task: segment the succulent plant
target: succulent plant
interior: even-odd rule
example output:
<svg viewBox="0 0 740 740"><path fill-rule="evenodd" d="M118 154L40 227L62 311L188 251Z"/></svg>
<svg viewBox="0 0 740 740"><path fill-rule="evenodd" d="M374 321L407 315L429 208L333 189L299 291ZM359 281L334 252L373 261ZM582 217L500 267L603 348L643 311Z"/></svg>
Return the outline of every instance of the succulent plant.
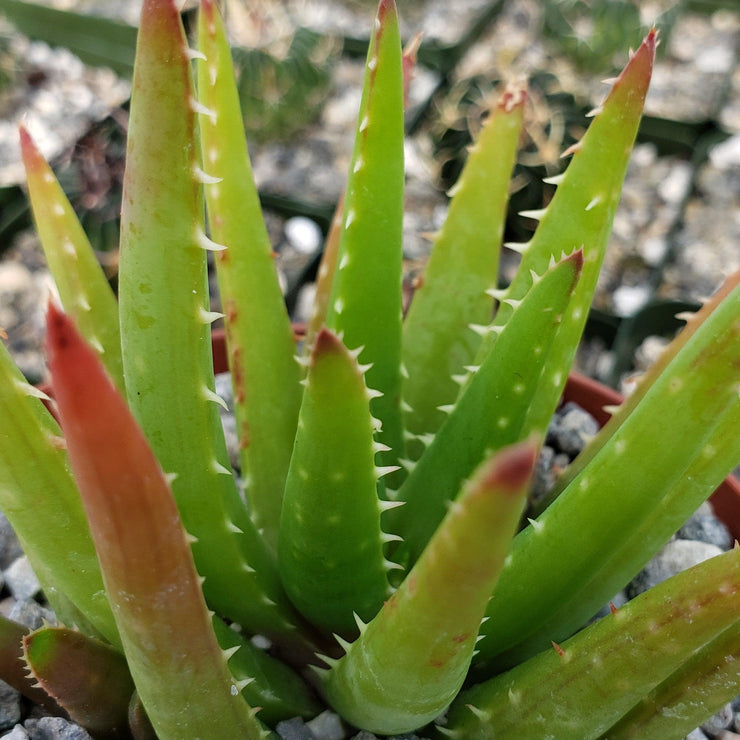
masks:
<svg viewBox="0 0 740 740"><path fill-rule="evenodd" d="M669 580L583 630L584 623L639 570L740 459L740 275L736 275L700 310L558 484L548 507L535 519L521 521L539 445L563 389L593 293L652 70L656 38L652 30L611 87L559 183L531 242L521 245L521 268L508 288L497 288L498 258L510 176L527 94L518 88L504 91L471 152L405 321L401 310L404 60L393 0L381 0L371 42L347 191L325 250L313 320L298 347L282 299L250 168L228 44L215 0L201 0L197 52L189 48L173 0L144 0L137 48L123 202L119 291L117 303L61 190L25 130L21 137L35 219L64 308L48 307L48 345L56 421L3 350L0 371L0 506L12 523L62 625L33 631L1 619L2 677L54 711L64 711L99 737L264 738L281 718L314 716L328 703L352 726L387 735L418 730L438 738L680 737L740 691L736 662L740 645L740 553L736 549ZM214 253L225 322L244 480L241 492L227 458L214 384L209 325L222 314L210 310L206 276L208 251ZM271 643L266 651L249 639L258 634Z"/></svg>

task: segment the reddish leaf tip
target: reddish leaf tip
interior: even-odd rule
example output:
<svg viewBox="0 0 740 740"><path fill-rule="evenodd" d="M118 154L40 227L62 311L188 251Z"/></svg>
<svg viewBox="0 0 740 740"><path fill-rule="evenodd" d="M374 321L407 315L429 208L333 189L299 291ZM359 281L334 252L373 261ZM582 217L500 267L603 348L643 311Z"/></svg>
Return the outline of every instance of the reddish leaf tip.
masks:
<svg viewBox="0 0 740 740"><path fill-rule="evenodd" d="M536 441L531 439L510 446L497 453L486 471L482 482L485 489L495 489L501 492L515 495L521 492L529 483L537 457L539 445Z"/></svg>
<svg viewBox="0 0 740 740"><path fill-rule="evenodd" d="M335 334L324 326L317 335L312 352L314 362L318 357L332 353L338 353L344 351L344 346L339 338Z"/></svg>

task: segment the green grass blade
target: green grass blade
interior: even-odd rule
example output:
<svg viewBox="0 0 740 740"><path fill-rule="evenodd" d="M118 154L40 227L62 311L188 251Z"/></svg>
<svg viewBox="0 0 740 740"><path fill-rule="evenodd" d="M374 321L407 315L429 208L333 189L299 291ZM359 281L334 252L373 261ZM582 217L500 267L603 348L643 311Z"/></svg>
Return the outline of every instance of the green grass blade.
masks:
<svg viewBox="0 0 740 740"><path fill-rule="evenodd" d="M246 490L251 516L269 544L276 548L282 498L300 405L300 370L294 359L295 345L289 319L278 282L274 259L249 161L230 50L219 11L213 0L202 0L198 27L199 49L207 59L198 61L199 102L213 112L213 116L203 116L200 124L205 176L205 191L211 237L226 248L215 255L220 294L225 315L229 360L234 382L235 411L240 441L242 472L247 481Z"/></svg>
<svg viewBox="0 0 740 740"><path fill-rule="evenodd" d="M401 46L394 0L381 0L368 54L364 89L344 208L344 220L327 324L351 350L362 347L361 363L373 363L367 377L368 387L384 394L371 402L372 413L383 422L378 440L392 449L382 457L386 464L395 464L404 451L400 403L401 381L401 318L403 183L403 78Z"/></svg>
<svg viewBox="0 0 740 740"><path fill-rule="evenodd" d="M64 310L72 316L87 340L95 349L119 389L124 389L117 301L77 217L51 169L38 150L26 130L20 127L20 139L30 199L36 227L48 265L58 289Z"/></svg>
<svg viewBox="0 0 740 740"><path fill-rule="evenodd" d="M521 515L539 444L529 441L503 450L482 465L466 485L414 569L354 644L348 645L346 655L329 670L324 683L329 702L352 724L377 733L392 734L413 731L438 716L460 689L470 664L481 619Z"/></svg>
<svg viewBox="0 0 740 740"><path fill-rule="evenodd" d="M86 345L67 316L52 307L47 327L52 382L71 462L74 471L127 660L138 693L160 740L181 740L186 737L258 740L266 735L241 695L227 665L227 656L218 645L191 552L188 535L183 527L166 477L125 402L105 374L93 351Z"/></svg>
<svg viewBox="0 0 740 740"><path fill-rule="evenodd" d="M510 180L522 123L523 104L526 96L523 90L505 92L491 114L470 154L450 204L447 219L435 242L421 282L417 288L403 325L403 364L406 372L403 384L403 398L408 407L404 416L406 429L415 434L435 433L446 417L438 406L454 403L461 389L452 376L464 373L465 366L472 364L481 342L481 336L467 330L470 324L488 325L493 315L494 300L487 292L496 288L501 241L506 213ZM421 443L407 444L408 458L417 459L423 450Z"/></svg>
<svg viewBox="0 0 740 740"><path fill-rule="evenodd" d="M324 328L318 335L311 355L294 451L287 483L280 531L279 564L283 583L294 604L307 619L328 633L337 633L346 637L356 635L357 629L353 612L367 622L378 612L389 592L380 521L381 508L377 493L376 447L373 441L373 423L369 408L370 395L356 360L335 335Z"/></svg>
<svg viewBox="0 0 740 740"><path fill-rule="evenodd" d="M121 644L110 607L104 593L102 578L77 487L70 473L59 428L37 397L38 391L26 383L4 346L0 344L0 439L0 507L14 528L37 575L44 586L50 601L56 605L56 593L62 593L76 606L96 632L116 646ZM66 619L66 610L60 610L59 618Z"/></svg>
<svg viewBox="0 0 740 740"><path fill-rule="evenodd" d="M692 661L692 656L734 625L740 608L740 551L735 550L707 561L657 586L573 637L557 649L549 649L515 668L461 694L453 703L444 733L438 736L472 740L498 740L545 737L555 740L590 740L599 737L654 688ZM639 737L679 737L681 734L646 734Z"/></svg>
<svg viewBox="0 0 740 740"><path fill-rule="evenodd" d="M632 578L732 469L740 455L740 440L734 432L740 422L740 399L737 386L737 366L740 356L740 287L736 278L735 287L704 316L702 325L692 331L688 341L677 340L678 353L668 350L671 361L642 394L638 404L549 508L515 539L509 563L502 574L482 632L487 635L480 645L480 660L493 666L510 665L555 640L566 638Z"/></svg>
<svg viewBox="0 0 740 740"><path fill-rule="evenodd" d="M194 98L189 55L177 6L170 0L150 0L143 7L133 86L123 200L119 292L124 363L129 404L147 436L165 472L177 475L172 488L186 529L196 538L192 549L200 572L205 578L204 591L213 608L244 626L282 641L300 645L287 601L278 583L276 564L245 510L230 470L218 409L220 400L215 394L210 342L210 324L215 316L209 310L205 251L217 247L204 235L202 186L197 177L201 161L195 139L196 111L203 110Z"/></svg>
<svg viewBox="0 0 740 740"><path fill-rule="evenodd" d="M523 422L526 412L543 377L549 358L552 339L577 285L582 263L582 252L577 252L552 267L537 281L498 336L495 349L480 367L471 368L471 377L460 398L421 459L417 462L399 491L399 499L407 503L392 514L393 531L405 538L392 557L402 563L415 562L444 515L449 501L456 496L462 483L489 452L526 438L534 430Z"/></svg>

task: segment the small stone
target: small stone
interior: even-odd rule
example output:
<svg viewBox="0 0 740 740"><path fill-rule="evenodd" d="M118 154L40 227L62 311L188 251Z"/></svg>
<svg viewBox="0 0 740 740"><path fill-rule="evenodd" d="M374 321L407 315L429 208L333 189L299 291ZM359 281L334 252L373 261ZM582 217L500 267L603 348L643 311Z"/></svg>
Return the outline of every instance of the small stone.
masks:
<svg viewBox="0 0 740 740"><path fill-rule="evenodd" d="M14 727L21 719L21 696L18 691L3 681L0 681L0 730L4 730Z"/></svg>
<svg viewBox="0 0 740 740"><path fill-rule="evenodd" d="M15 602L8 612L7 617L11 620L23 625L31 629L38 629L43 626L44 622L48 622L52 624L56 624L56 617L52 611L43 607L37 602L33 600L24 600Z"/></svg>
<svg viewBox="0 0 740 740"><path fill-rule="evenodd" d="M23 554L19 541L6 516L0 512L0 570L4 570L10 566L15 560Z"/></svg>
<svg viewBox="0 0 740 740"><path fill-rule="evenodd" d="M676 534L679 539L699 541L715 545L723 550L730 550L733 544L733 538L724 523L716 517L710 503L705 501Z"/></svg>
<svg viewBox="0 0 740 740"><path fill-rule="evenodd" d="M685 736L684 740L709 740L706 735L701 729L697 728Z"/></svg>
<svg viewBox="0 0 740 740"><path fill-rule="evenodd" d="M314 735L301 718L296 717L289 720L283 721L278 723L275 729L282 740L322 740Z"/></svg>
<svg viewBox="0 0 740 740"><path fill-rule="evenodd" d="M3 735L3 740L29 740L29 736L23 727L18 723L10 732Z"/></svg>
<svg viewBox="0 0 740 740"><path fill-rule="evenodd" d="M728 703L705 722L701 726L702 731L711 738L716 738L725 730L731 726L734 716L731 703Z"/></svg>
<svg viewBox="0 0 740 740"><path fill-rule="evenodd" d="M17 558L13 562L3 573L7 585L14 597L19 600L27 600L32 598L40 592L41 588L40 584L35 574L27 557L24 555Z"/></svg>
<svg viewBox="0 0 740 740"><path fill-rule="evenodd" d="M28 732L30 740L92 740L91 736L82 727L60 717L43 717L39 719L30 719L25 722L25 727Z"/></svg>
<svg viewBox="0 0 740 740"><path fill-rule="evenodd" d="M340 718L337 714L331 711L327 710L308 722L307 725L314 737L318 740L343 740L346 734Z"/></svg>
<svg viewBox="0 0 740 740"><path fill-rule="evenodd" d="M351 740L377 740L377 736L372 733L363 730L356 735L351 738Z"/></svg>
<svg viewBox="0 0 740 740"><path fill-rule="evenodd" d="M717 735L712 737L716 740L740 740L740 734L738 734L729 730L723 730Z"/></svg>
<svg viewBox="0 0 740 740"><path fill-rule="evenodd" d="M284 228L286 237L288 241L294 249L302 254L314 254L319 248L322 241L322 233L320 227L311 219L301 216L297 216L286 220Z"/></svg>
<svg viewBox="0 0 740 740"><path fill-rule="evenodd" d="M670 542L656 555L627 587L627 594L632 598L674 575L723 552L720 548L715 545L682 539L677 539Z"/></svg>
<svg viewBox="0 0 740 740"><path fill-rule="evenodd" d="M558 449L572 457L578 455L583 449L587 443L598 431L598 423L589 413L574 403L567 403L563 408L560 413L555 415L548 429L548 442Z"/></svg>

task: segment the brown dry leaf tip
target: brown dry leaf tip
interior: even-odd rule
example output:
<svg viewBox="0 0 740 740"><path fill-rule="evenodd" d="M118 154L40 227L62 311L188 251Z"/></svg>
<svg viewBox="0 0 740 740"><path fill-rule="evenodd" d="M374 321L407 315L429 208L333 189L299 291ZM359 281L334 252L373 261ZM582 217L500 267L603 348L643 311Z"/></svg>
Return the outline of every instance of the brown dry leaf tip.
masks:
<svg viewBox="0 0 740 740"><path fill-rule="evenodd" d="M557 643L555 641L551 641L552 645L556 652L560 657L564 657L565 656L565 652L561 646Z"/></svg>
<svg viewBox="0 0 740 740"><path fill-rule="evenodd" d="M8 335L6 331L5 331L3 327L0 327L0 338L4 339L2 340L6 340L8 339Z"/></svg>
<svg viewBox="0 0 740 740"><path fill-rule="evenodd" d="M619 610L617 606L611 601L609 603L609 607L611 614L617 614Z"/></svg>

